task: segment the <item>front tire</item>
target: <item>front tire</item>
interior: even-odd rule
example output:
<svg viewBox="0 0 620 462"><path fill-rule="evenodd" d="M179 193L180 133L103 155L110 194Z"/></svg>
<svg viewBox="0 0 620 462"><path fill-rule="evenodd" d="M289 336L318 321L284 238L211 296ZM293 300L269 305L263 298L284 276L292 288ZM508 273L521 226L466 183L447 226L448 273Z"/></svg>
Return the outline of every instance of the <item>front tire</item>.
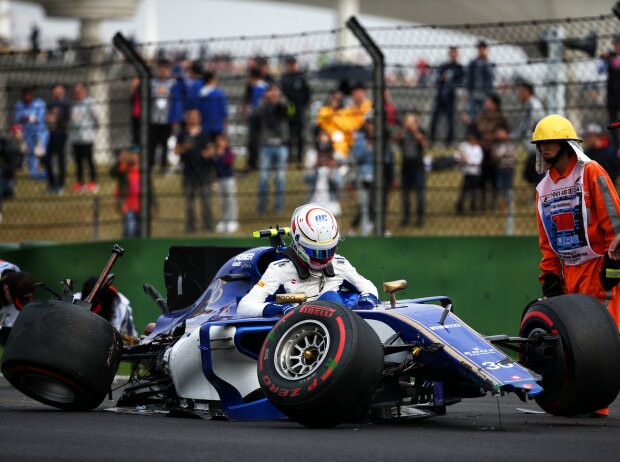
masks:
<svg viewBox="0 0 620 462"><path fill-rule="evenodd" d="M104 319L92 312L68 303L40 300L26 305L17 319L7 341L1 367L3 374L12 385L26 395L42 403L65 410L89 410L98 406L108 393L118 367L122 350L122 340L120 334Z"/></svg>
<svg viewBox="0 0 620 462"><path fill-rule="evenodd" d="M522 361L525 366L543 375L543 393L535 399L539 406L548 413L553 415L568 416L589 413L606 407L615 400L620 390L620 336L617 328L607 309L596 299L588 295L578 294L570 294L537 301L526 310L521 323L520 336L528 338L549 334L560 336L561 345L554 357L549 357L547 361L528 360L527 354L522 357Z"/></svg>
<svg viewBox="0 0 620 462"><path fill-rule="evenodd" d="M340 423L357 419L366 411L371 398L380 381L383 368L383 349L379 338L369 325L355 313L337 304L325 301L306 302L283 317L274 327L265 340L260 354L258 366L258 378L262 389L271 402L293 420L310 427L331 427Z"/></svg>

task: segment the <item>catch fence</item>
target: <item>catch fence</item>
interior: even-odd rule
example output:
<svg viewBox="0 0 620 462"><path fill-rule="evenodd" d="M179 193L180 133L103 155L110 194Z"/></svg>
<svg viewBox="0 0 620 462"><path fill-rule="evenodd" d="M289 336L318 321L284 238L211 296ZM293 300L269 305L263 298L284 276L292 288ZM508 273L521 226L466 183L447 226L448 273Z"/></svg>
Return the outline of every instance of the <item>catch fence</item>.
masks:
<svg viewBox="0 0 620 462"><path fill-rule="evenodd" d="M523 176L531 153L527 139L534 124L533 118L519 134L528 104L523 93L530 87L544 108L542 113L559 112L570 118L581 135L593 123L604 127L608 122L607 65L616 65L603 55L612 49L619 22L612 14L588 18L471 25L378 27L366 30L385 58L386 105L354 105L356 94L375 101L377 84L373 77L373 60L363 45L342 46L341 34L352 34L348 29L289 34L136 44L135 48L157 79L163 62L168 62L172 86L184 80L187 89L197 76L190 75L193 63L199 73L213 72L227 99L226 135L235 157L233 171L237 190L224 207L238 206L237 226L221 224L220 188L230 190L211 146L195 151L208 158L184 169L180 116L149 123L145 138L140 131L141 108L146 107L136 67L111 45L48 51L39 53L16 52L0 55L0 125L4 195L0 242L18 242L28 240L72 241L120 238L129 219L127 197L133 179L109 175L119 158L153 157L149 181L142 181L153 193L141 196L142 208L151 198L150 235L155 237L189 235L246 235L257 227L285 224L296 206L314 198L338 210L344 235L374 233L378 216L383 217L385 233L404 235L535 235L534 185ZM274 162L260 169L261 145L287 144L261 133L270 124L278 125L278 111L266 111L257 130L255 113L261 99L248 90L250 69L257 69L253 83L280 85L293 57L307 82L309 96L303 105L283 96L281 100L295 132L300 126L304 144L293 142L283 169L277 162L279 154L268 154ZM506 128L517 150L513 189L498 188L492 163L484 163L485 190L476 189L458 211L463 172L454 159L473 124L487 152L492 152L498 128ZM414 112L425 135L422 163L425 167L424 215L417 215L416 182L401 172L411 168L412 162L404 162L402 124ZM388 128L375 134L384 143L383 186L377 194L372 184L376 141L369 144L370 157L356 154L365 145L355 131L382 118ZM438 91L440 75L450 47L456 47L465 74L454 82L453 100L438 105ZM477 56L479 41L485 41L493 76L490 88L482 88L467 75L468 64ZM65 145L51 160L65 159L65 184L42 179L46 157L66 136ZM84 163L79 189L75 155L86 158L84 145L91 144L96 175L92 185L88 161ZM320 130L326 130L337 151L333 157L315 155ZM36 115L31 103L17 115L26 88L46 107ZM170 102L151 85L151 111L166 111ZM410 217L404 221L403 184L411 186ZM188 183L196 183L193 221L188 210ZM66 88L66 111L54 98L60 84ZM212 219L204 219L200 196L206 196ZM261 175L267 178L268 194L261 194ZM341 109L333 96L336 89L342 91ZM211 90L197 87L196 101ZM499 110L483 102L489 94ZM448 140L448 121L453 121L453 136ZM482 100L480 108L470 108L471 100ZM476 198L475 210L470 209L471 197ZM439 115L432 131L434 112ZM53 167L55 181L60 168Z"/></svg>

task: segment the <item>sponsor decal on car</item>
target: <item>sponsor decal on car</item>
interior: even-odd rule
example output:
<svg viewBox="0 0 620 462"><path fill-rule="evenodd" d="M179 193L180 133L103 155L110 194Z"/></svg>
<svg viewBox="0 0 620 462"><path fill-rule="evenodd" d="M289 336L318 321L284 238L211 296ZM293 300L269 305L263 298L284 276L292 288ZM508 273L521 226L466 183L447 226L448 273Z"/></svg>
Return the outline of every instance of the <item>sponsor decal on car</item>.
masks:
<svg viewBox="0 0 620 462"><path fill-rule="evenodd" d="M299 311L299 312L311 315L315 315L325 317L332 317L336 311L334 309L327 307L308 305L304 305Z"/></svg>
<svg viewBox="0 0 620 462"><path fill-rule="evenodd" d="M255 253L253 252L246 252L248 253L244 253L237 255L234 259L234 261L248 261L253 259L255 255Z"/></svg>
<svg viewBox="0 0 620 462"><path fill-rule="evenodd" d="M464 355L472 357L486 355L496 353L496 350L492 348L485 349L483 348L475 347L468 351L463 352Z"/></svg>
<svg viewBox="0 0 620 462"><path fill-rule="evenodd" d="M463 326L459 323L454 323L452 324L448 324L435 326L431 326L430 329L434 331L439 330L455 328L459 328Z"/></svg>
<svg viewBox="0 0 620 462"><path fill-rule="evenodd" d="M497 370L501 368L513 368L513 363L490 362L483 362L482 365L485 369L490 370Z"/></svg>

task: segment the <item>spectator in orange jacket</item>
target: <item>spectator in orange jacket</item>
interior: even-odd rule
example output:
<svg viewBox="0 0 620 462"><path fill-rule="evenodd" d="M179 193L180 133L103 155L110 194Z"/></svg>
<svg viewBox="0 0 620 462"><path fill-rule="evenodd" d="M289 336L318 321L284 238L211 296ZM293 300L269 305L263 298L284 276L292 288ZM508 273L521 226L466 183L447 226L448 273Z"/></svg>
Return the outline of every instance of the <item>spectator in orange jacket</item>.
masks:
<svg viewBox="0 0 620 462"><path fill-rule="evenodd" d="M537 187L537 213L540 247L543 255L540 267L542 272L540 276L543 294L549 297L566 293L588 294L596 298L607 307L620 329L620 298L617 286L620 279L608 277L618 265L609 247L620 232L620 200L608 175L602 167L584 154L575 131L570 121L554 113L542 119L536 126L532 138L537 150L537 168L540 174L546 170L546 174ZM595 414L608 415L608 409L602 409Z"/></svg>

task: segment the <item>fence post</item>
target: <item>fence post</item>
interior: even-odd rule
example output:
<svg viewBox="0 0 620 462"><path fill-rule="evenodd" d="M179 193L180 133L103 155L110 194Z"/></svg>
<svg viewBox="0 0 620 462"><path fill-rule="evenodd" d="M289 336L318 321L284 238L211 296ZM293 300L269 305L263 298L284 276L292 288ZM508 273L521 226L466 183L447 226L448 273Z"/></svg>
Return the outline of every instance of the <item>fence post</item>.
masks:
<svg viewBox="0 0 620 462"><path fill-rule="evenodd" d="M119 31L113 38L113 43L116 49L121 52L128 61L134 68L140 78L141 111L140 146L141 153L140 158L140 237L147 238L151 236L151 210L153 193L151 190L152 186L151 179L151 170L149 167L148 154L150 151L150 125L149 121L151 102L151 73L149 68L145 62L132 45Z"/></svg>
<svg viewBox="0 0 620 462"><path fill-rule="evenodd" d="M368 53L372 60L373 64L373 92L375 131L376 138L375 143L374 177L375 231L375 235L382 236L384 232L384 203L383 196L386 192L384 188L390 185L384 185L384 164L386 147L385 130L386 129L384 99L385 87L385 63L384 56L381 50L354 15L346 22L346 27L353 33L363 47Z"/></svg>

